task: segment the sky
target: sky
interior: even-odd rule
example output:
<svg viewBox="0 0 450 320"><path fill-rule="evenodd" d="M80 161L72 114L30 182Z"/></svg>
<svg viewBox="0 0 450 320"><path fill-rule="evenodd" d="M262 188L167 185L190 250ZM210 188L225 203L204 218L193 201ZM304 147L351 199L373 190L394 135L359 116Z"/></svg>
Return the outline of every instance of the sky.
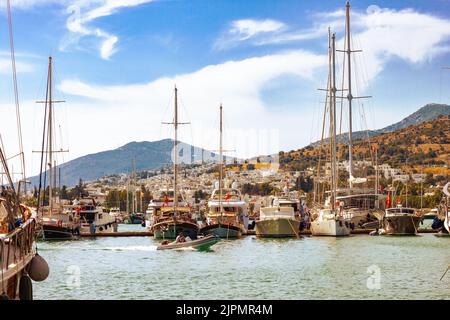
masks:
<svg viewBox="0 0 450 320"><path fill-rule="evenodd" d="M178 88L179 120L190 123L179 128L179 139L212 150L218 149L219 104L224 104L224 147L230 156L247 157L301 148L320 138L325 93L316 89L326 87L327 69L328 26L336 35L336 47L342 49L345 23L345 1L254 0L12 0L12 16L23 139L28 175L39 172L37 151L42 141L43 106L34 102L45 97L48 56L53 56L54 98L67 102L55 105L56 147L70 151L58 155L58 161L62 162L91 153L117 148L131 141L152 141L173 137L173 128L160 122L169 122L173 119L174 87ZM398 121L429 102L450 103L450 70L443 70L442 66L450 65L450 0L414 1L376 1L356 0L351 2L352 48L363 50L352 55L353 82L352 89L355 95L371 95L371 99L357 100L353 113L354 130L380 128ZM17 153L17 135L6 8L3 0L0 5L0 132L7 155L11 157ZM347 131L348 111L343 105L342 131ZM339 84L344 55L337 53Z"/></svg>

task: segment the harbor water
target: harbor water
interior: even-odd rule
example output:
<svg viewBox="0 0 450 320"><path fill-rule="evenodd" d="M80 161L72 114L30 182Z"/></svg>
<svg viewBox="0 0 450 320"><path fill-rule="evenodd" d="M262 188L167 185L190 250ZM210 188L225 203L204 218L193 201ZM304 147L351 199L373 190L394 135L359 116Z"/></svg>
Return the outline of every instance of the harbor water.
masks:
<svg viewBox="0 0 450 320"><path fill-rule="evenodd" d="M169 250L157 251L158 242L150 237L110 237L86 238L78 241L54 242L38 242L38 251L50 265L50 277L42 283L34 283L34 299L345 299L450 299L450 273L440 280L450 261L449 237L437 237L432 234L422 234L417 236L404 237L356 235L344 238L306 237L299 239L259 239L252 235L235 240L223 240L204 253L191 250L173 251ZM119 231L141 231L145 229L139 225L119 225Z"/></svg>

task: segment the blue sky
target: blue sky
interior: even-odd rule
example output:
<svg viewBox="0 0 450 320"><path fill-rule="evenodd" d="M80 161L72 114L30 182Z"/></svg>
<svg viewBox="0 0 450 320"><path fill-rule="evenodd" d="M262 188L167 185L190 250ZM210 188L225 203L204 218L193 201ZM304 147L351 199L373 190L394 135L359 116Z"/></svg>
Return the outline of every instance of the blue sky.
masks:
<svg viewBox="0 0 450 320"><path fill-rule="evenodd" d="M342 44L345 1L315 1L153 0L13 0L13 22L26 156L32 159L31 150L38 148L42 111L33 101L44 97L47 58L51 53L55 62L55 95L68 101L58 108L58 120L63 128L62 141L71 151L67 160L89 153L118 147L130 141L157 140L171 136L171 131L159 123L171 119L171 105L174 83L178 85L181 103L181 116L191 121L191 125L180 132L181 140L212 149L217 148L216 134L218 105L223 102L229 148L236 149L237 156L253 156L260 153L294 149L305 146L320 135L319 119L322 108L323 95L316 89L325 85L326 65L327 28L329 24L337 34L338 46ZM450 0L420 1L352 1L353 46L361 47L364 52L355 57L358 91L375 97L355 107L355 125L356 129L379 128L400 120L428 102L450 103L450 72L441 72L441 66L450 64ZM0 83L3 93L0 99L0 115L5 119L13 115L13 100L5 8L2 3L0 38ZM0 131L9 151L14 149L14 123L11 119ZM31 171L36 171L35 160L29 160ZM276 138L263 141L268 132ZM256 148L251 140L259 136Z"/></svg>

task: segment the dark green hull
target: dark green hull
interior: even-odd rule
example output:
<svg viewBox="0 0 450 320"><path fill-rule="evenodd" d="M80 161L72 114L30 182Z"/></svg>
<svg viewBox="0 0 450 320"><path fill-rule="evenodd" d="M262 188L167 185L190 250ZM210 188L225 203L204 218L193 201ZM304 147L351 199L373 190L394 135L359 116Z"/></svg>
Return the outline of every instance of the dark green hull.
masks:
<svg viewBox="0 0 450 320"><path fill-rule="evenodd" d="M239 227L235 226L231 226L224 224L213 224L204 227L200 229L199 233L206 235L214 235L218 237L226 239L229 238L238 238L242 236L242 231Z"/></svg>
<svg viewBox="0 0 450 320"><path fill-rule="evenodd" d="M166 223L158 223L153 226L152 229L155 239L175 239L182 232L185 236L189 236L192 239L197 239L198 230L198 226L196 224L188 222L175 222L171 221Z"/></svg>

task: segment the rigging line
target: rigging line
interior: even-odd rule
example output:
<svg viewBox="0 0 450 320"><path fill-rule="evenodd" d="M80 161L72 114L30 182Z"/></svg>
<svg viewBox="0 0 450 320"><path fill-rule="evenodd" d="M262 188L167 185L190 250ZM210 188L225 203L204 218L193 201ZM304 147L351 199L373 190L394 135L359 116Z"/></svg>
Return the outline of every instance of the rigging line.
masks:
<svg viewBox="0 0 450 320"><path fill-rule="evenodd" d="M47 100L48 102L48 97L49 77L47 77L47 84L45 102L46 100L44 107L44 119L43 132L41 149L42 153L41 154L40 169L39 182L39 186L37 196L38 197L37 202L37 211L39 215L39 210L41 202L41 198L40 195L42 188L42 174L44 158L44 151L46 132L46 125L47 113L48 105ZM45 178L44 180L44 197L45 199ZM43 200L42 198L42 203L44 202L44 198Z"/></svg>
<svg viewBox="0 0 450 320"><path fill-rule="evenodd" d="M24 195L26 192L26 185L25 181L26 177L25 168L25 160L24 156L22 135L21 122L20 111L18 90L17 79L15 58L14 45L13 33L12 26L12 16L11 11L10 0L7 0L8 25L9 33L10 47L11 61L13 77L14 93L16 112L16 116L18 136L20 153L21 155L22 179L24 183ZM20 182L17 191L19 197L20 191Z"/></svg>

